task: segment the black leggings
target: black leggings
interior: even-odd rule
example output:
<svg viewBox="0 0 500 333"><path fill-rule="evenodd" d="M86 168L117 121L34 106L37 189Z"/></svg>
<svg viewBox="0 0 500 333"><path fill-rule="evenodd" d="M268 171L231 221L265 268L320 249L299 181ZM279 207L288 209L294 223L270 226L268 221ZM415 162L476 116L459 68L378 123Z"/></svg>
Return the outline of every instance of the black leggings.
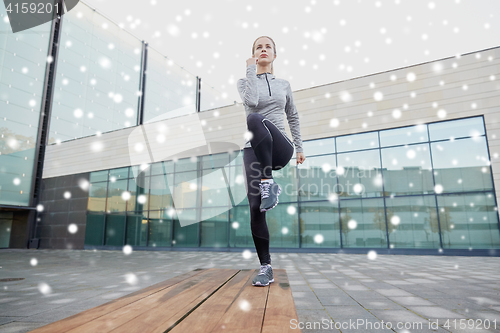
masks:
<svg viewBox="0 0 500 333"><path fill-rule="evenodd" d="M265 217L265 212L260 212L261 197L259 184L262 179L268 179L272 178L272 170L279 170L287 165L292 157L294 149L292 142L270 121L260 114L256 113L252 113L247 118L247 126L249 131L253 133L253 137L250 141L252 147L248 148L244 148L243 161L243 170L246 181L247 196L250 208L251 228L253 238L261 265L271 264L271 259L269 251L269 233Z"/></svg>

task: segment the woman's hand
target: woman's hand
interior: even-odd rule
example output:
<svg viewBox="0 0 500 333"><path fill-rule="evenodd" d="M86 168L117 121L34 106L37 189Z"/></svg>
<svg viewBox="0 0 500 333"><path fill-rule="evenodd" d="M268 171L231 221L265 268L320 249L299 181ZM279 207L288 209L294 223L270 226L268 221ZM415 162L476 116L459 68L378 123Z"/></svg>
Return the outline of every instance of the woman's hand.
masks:
<svg viewBox="0 0 500 333"><path fill-rule="evenodd" d="M305 159L305 156L303 152L297 152L297 156L296 161L297 159L297 165L300 164L302 164Z"/></svg>
<svg viewBox="0 0 500 333"><path fill-rule="evenodd" d="M258 58L254 57L250 57L252 58L247 59L246 64L247 62L247 68L249 65L256 64L257 64L258 60Z"/></svg>

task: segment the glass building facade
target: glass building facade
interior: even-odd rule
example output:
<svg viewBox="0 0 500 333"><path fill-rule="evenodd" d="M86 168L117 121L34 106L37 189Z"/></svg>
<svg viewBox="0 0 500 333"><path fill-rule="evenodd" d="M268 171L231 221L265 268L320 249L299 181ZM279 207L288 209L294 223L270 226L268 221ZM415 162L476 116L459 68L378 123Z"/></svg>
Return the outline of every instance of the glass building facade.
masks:
<svg viewBox="0 0 500 333"><path fill-rule="evenodd" d="M265 214L270 235L270 246L276 248L311 248L488 249L500 247L499 221L483 118L482 116L306 141L303 149L308 155L306 161L297 167L295 158L284 168L272 174L283 189L278 206ZM209 155L117 169L91 172L85 244L90 246L191 247L225 248L254 246L251 235L249 209L243 177L242 150L234 156L227 154ZM239 203L232 203L214 190L213 180L205 176L218 167L224 167L227 175L241 186L231 190L243 191L246 199ZM185 199L197 203L193 209L202 213L202 222L181 227L174 202ZM177 184L196 178L197 186L174 187L182 190L173 193L160 184ZM203 220L203 215L212 216L210 209L227 207L224 213Z"/></svg>
<svg viewBox="0 0 500 333"><path fill-rule="evenodd" d="M35 160L35 148L37 141L45 80L45 73L52 23L48 22L33 28L13 34L10 25L5 6L0 6L0 167L0 204L11 206L29 206L30 202Z"/></svg>

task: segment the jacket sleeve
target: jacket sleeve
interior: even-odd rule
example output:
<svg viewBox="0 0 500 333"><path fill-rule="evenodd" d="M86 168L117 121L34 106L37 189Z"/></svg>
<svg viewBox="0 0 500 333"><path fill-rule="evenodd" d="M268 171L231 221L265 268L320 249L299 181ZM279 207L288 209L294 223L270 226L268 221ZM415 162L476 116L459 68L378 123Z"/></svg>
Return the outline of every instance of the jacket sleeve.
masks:
<svg viewBox="0 0 500 333"><path fill-rule="evenodd" d="M246 78L238 79L237 85L238 91L243 102L243 104L253 107L257 107L259 99L258 88L258 79L256 73L256 64L252 64L247 66L246 73Z"/></svg>
<svg viewBox="0 0 500 333"><path fill-rule="evenodd" d="M293 100L293 97L291 87L289 82L287 88L287 89L285 110L290 129L292 134L296 152L303 152L302 141L300 132L299 117L298 113Z"/></svg>

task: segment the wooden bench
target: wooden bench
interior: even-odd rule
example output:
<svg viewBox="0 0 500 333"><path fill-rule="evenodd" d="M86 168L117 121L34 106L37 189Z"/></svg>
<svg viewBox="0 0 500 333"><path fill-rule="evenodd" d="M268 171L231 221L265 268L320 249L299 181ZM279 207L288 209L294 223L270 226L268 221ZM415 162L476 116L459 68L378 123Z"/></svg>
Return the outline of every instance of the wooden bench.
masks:
<svg viewBox="0 0 500 333"><path fill-rule="evenodd" d="M78 332L157 332L161 333L166 332L178 333L183 332L195 333L200 332L266 332L270 333L283 332L300 332L300 329L291 329L291 319L297 324L298 318L287 275L285 269L274 269L274 282L265 287L252 286L252 280L259 270L212 269L198 269L154 285L112 301L42 327L32 331L37 333Z"/></svg>

